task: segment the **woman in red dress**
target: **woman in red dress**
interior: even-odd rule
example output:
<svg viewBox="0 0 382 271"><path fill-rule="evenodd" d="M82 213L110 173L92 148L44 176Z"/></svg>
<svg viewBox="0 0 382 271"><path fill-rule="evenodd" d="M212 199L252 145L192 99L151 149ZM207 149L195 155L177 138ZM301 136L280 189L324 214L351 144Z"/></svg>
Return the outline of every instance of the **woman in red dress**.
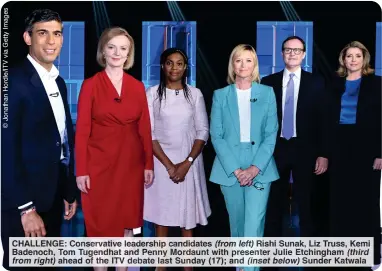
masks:
<svg viewBox="0 0 382 271"><path fill-rule="evenodd" d="M98 43L97 58L98 63L105 69L84 81L80 92L78 104L78 115L76 127L76 147L75 151L77 184L81 191L87 236L92 237L115 237L132 236L132 229L143 226L143 200L144 184L149 185L153 179L153 160L151 131L149 114L144 84L123 71L132 67L134 60L134 41L127 31L118 27L108 28L103 32Z"/></svg>

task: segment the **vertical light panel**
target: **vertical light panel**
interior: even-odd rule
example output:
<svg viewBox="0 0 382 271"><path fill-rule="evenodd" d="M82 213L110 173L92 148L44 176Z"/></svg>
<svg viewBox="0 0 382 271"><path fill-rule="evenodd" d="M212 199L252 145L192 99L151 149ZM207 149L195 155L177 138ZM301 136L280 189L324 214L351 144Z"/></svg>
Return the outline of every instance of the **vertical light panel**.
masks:
<svg viewBox="0 0 382 271"><path fill-rule="evenodd" d="M65 81L68 93L68 101L73 123L75 125L77 118L77 109L78 97L82 83L84 79L84 50L85 28L84 22L72 22L67 21L63 22L64 26L63 33L64 40L60 55L54 63L57 67L61 76ZM84 218L80 203L78 204L76 215L69 221L63 221L61 228L61 236L66 237L80 237L84 236Z"/></svg>
<svg viewBox="0 0 382 271"><path fill-rule="evenodd" d="M189 58L189 71L187 83L193 86L196 86L196 22L192 21L157 21L155 22L143 22L142 25L143 30L142 51L142 80L146 88L158 84L160 79L160 55L165 50L172 47L176 47L184 50Z"/></svg>
<svg viewBox="0 0 382 271"><path fill-rule="evenodd" d="M375 63L375 74L381 76L382 76L382 24L381 22L377 22L376 25L376 44Z"/></svg>
<svg viewBox="0 0 382 271"><path fill-rule="evenodd" d="M160 56L163 51L169 48L176 47L185 51L189 59L189 73L187 76L187 82L189 85L196 86L196 21L159 21L151 22L147 21L142 23L142 81L146 88L159 84L160 80ZM143 236L148 237L155 237L155 229L154 224L146 221L144 221L143 232Z"/></svg>
<svg viewBox="0 0 382 271"><path fill-rule="evenodd" d="M85 28L84 22L67 22L63 22L64 27L63 31L64 41L60 54L55 63L60 72L60 76L65 80L68 92L68 101L73 123L76 123L77 115L77 102L79 93L84 77L84 50Z"/></svg>
<svg viewBox="0 0 382 271"><path fill-rule="evenodd" d="M375 74L381 76L382 76L382 39L382 24L381 22L377 22L376 25L376 43L375 62ZM382 225L382 197L381 197L380 201L381 211L380 221ZM380 186L380 192L382 196L382 187L382 186Z"/></svg>
<svg viewBox="0 0 382 271"><path fill-rule="evenodd" d="M285 39L291 36L297 36L303 39L306 45L306 56L302 63L302 69L311 73L313 64L312 62L313 40L313 22L283 22L271 21L269 22L257 22L257 51L259 63L259 70L261 78L268 75L281 71L285 66L282 56L282 44ZM291 191L293 190L293 180L292 175L290 175L289 208L288 219L289 223L288 228L293 229L294 235L299 236L299 222L298 209L295 200L292 195Z"/></svg>
<svg viewBox="0 0 382 271"><path fill-rule="evenodd" d="M306 56L302 64L303 69L310 72L312 71L312 61L313 39L313 22L282 22L272 21L270 22L257 22L257 48L256 50L258 55L259 61L260 76L262 77L279 71L284 68L284 64L281 53L282 43L288 36L298 36L304 40L306 44Z"/></svg>

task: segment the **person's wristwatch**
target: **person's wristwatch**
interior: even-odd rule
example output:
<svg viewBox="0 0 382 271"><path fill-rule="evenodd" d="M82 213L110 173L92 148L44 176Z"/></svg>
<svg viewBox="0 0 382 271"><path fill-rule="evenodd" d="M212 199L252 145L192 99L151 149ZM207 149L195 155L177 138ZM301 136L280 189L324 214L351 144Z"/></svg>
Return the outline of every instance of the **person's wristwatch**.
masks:
<svg viewBox="0 0 382 271"><path fill-rule="evenodd" d="M194 160L194 158L190 156L190 157L187 158L187 162L188 161L192 164Z"/></svg>
<svg viewBox="0 0 382 271"><path fill-rule="evenodd" d="M37 211L36 210L35 206L29 206L21 210L20 215L21 216L22 216L29 213L33 211Z"/></svg>

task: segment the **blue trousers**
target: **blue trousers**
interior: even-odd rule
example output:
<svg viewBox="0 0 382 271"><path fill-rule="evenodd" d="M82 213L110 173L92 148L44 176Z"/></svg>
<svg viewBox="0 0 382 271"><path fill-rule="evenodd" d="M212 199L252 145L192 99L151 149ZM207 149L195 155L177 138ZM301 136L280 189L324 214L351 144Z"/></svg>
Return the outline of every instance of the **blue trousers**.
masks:
<svg viewBox="0 0 382 271"><path fill-rule="evenodd" d="M265 216L270 187L270 183L261 184L263 190L257 189L260 187L254 185L241 187L239 181L232 186L221 186L221 188L225 201L229 217L231 237L263 237L264 233ZM246 169L252 164L253 156L250 143L242 143L239 145L240 149L240 163L242 169ZM249 271L258 271L260 267L245 267L244 270Z"/></svg>

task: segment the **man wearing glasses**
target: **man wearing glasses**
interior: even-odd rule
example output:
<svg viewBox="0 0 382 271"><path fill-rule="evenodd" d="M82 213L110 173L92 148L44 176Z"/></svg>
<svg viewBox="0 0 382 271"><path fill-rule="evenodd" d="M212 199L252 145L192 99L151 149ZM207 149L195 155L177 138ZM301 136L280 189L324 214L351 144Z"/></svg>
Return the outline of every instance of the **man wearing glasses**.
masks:
<svg viewBox="0 0 382 271"><path fill-rule="evenodd" d="M312 194L314 175L320 175L327 171L328 163L328 120L325 96L324 81L301 69L301 64L306 54L306 46L304 40L297 36L290 36L282 44L282 54L285 65L284 70L263 78L260 83L273 87L275 92L278 111L279 128L274 155L280 176L280 180L272 183L268 204L265 231L265 237L282 237L282 215L286 208L289 183L290 177L293 177L294 197L298 203L300 230L300 235L304 237L311 237L315 230L313 224L311 211L312 207Z"/></svg>

